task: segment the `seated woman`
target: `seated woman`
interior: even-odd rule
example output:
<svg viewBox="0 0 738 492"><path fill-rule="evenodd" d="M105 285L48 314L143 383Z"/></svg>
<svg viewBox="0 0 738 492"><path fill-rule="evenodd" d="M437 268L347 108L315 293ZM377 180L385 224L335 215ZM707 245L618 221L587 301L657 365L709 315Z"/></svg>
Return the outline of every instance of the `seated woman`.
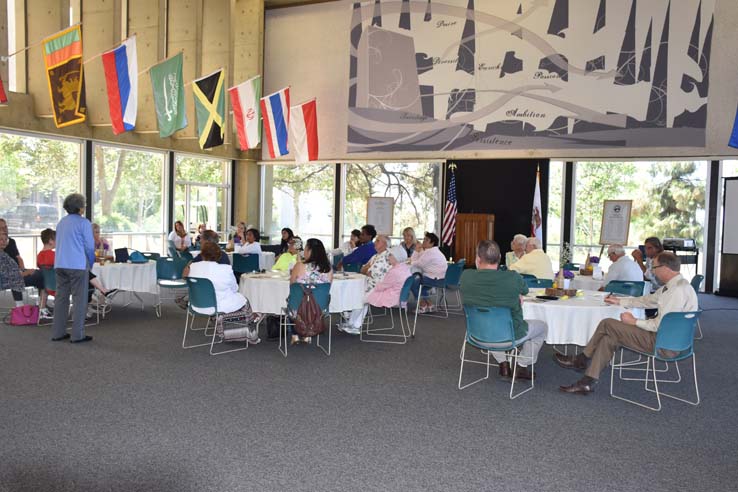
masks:
<svg viewBox="0 0 738 492"><path fill-rule="evenodd" d="M407 258L408 257L412 256L416 248L417 238L414 229L410 227L406 227L403 231L403 240L399 245L405 250Z"/></svg>
<svg viewBox="0 0 738 492"><path fill-rule="evenodd" d="M101 237L101 229L98 223L93 223L92 225L94 242L95 246L96 256L105 258L113 256L113 252L109 241Z"/></svg>
<svg viewBox="0 0 738 492"><path fill-rule="evenodd" d="M289 243L292 238L295 237L293 231L289 228L283 228L281 231L281 235L280 250L278 254L282 254L286 252L289 248Z"/></svg>
<svg viewBox="0 0 738 492"><path fill-rule="evenodd" d="M10 289L16 306L23 306L23 292L25 285L21 271L17 263L5 252L5 248L8 246L9 240L7 233L0 231L0 290Z"/></svg>
<svg viewBox="0 0 738 492"><path fill-rule="evenodd" d="M387 235L377 235L374 244L376 253L362 268L362 273L368 277L365 287L365 294L369 294L384 278L391 267L389 260L389 253L390 241ZM366 307L352 310L347 320L340 324L339 328L343 331L350 334L359 334L367 308ZM344 312L344 318L347 316Z"/></svg>
<svg viewBox="0 0 738 492"><path fill-rule="evenodd" d="M257 229L251 228L246 231L245 236L245 242L238 244L234 244L234 253L243 255L248 254L261 254L261 247L259 243L260 238L260 234Z"/></svg>
<svg viewBox="0 0 738 492"><path fill-rule="evenodd" d="M295 264L290 277L290 284L296 283L309 284L331 283L333 279L333 271L323 244L319 239L313 238L309 238L306 243L304 253L304 260ZM291 344L293 345L301 341L304 343L311 343L311 338L307 337L300 340L297 334L292 331Z"/></svg>
<svg viewBox="0 0 738 492"><path fill-rule="evenodd" d="M246 233L247 227L245 223L241 221L236 224L236 230L230 238L227 245L227 250L234 250L236 246L246 243Z"/></svg>
<svg viewBox="0 0 738 492"><path fill-rule="evenodd" d="M204 223L202 223L198 225L197 234L194 244L194 245L198 250L201 246L202 236L207 229L207 225Z"/></svg>
<svg viewBox="0 0 738 492"><path fill-rule="evenodd" d="M202 261L191 263L189 269L188 276L210 280L214 288L218 309L222 313L237 313L242 314L248 319L249 329L247 336L248 343L255 344L260 342L256 325L261 319L260 315L252 313L248 300L238 292L238 287L230 266L217 263L221 256L221 250L216 243L205 241L202 246L201 253ZM201 315L213 315L212 309L204 309L192 308Z"/></svg>
<svg viewBox="0 0 738 492"><path fill-rule="evenodd" d="M272 269L276 271L289 271L298 263L300 252L302 249L302 239L295 235L289 242L289 246L287 251L281 254Z"/></svg>
<svg viewBox="0 0 738 492"><path fill-rule="evenodd" d="M390 249L388 258L391 268L383 278L366 297L366 303L371 306L382 307L393 307L397 306L401 291L405 282L411 275L410 269L406 262L407 256L404 246L396 246Z"/></svg>
<svg viewBox="0 0 738 492"><path fill-rule="evenodd" d="M185 251L189 249L192 245L190 236L184 228L184 224L180 221L176 221L174 224L174 230L169 234L168 239L174 243L174 247L179 251Z"/></svg>
<svg viewBox="0 0 738 492"><path fill-rule="evenodd" d="M344 242L340 249L343 253L345 257L350 254L359 246L361 231L357 229L351 230L351 232L349 241Z"/></svg>
<svg viewBox="0 0 738 492"><path fill-rule="evenodd" d="M513 238L511 242L511 247L512 251L506 253L505 259L505 263L508 268L521 258L525 253L527 238L524 234L516 234Z"/></svg>

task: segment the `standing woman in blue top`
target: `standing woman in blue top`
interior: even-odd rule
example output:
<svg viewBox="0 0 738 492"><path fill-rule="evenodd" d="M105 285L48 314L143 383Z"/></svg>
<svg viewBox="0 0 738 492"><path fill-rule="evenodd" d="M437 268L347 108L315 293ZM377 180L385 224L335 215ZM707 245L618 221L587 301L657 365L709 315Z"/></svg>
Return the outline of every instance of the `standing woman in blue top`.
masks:
<svg viewBox="0 0 738 492"><path fill-rule="evenodd" d="M75 193L66 197L62 205L68 214L59 221L56 228L56 251L54 264L56 275L56 299L54 313L52 341L61 341L71 337L66 331L66 325L69 309L69 299L72 295L74 308L71 343L86 342L92 340L92 336L86 336L84 331L85 315L87 310L89 271L95 261L94 239L90 221L83 217L86 201L83 195Z"/></svg>

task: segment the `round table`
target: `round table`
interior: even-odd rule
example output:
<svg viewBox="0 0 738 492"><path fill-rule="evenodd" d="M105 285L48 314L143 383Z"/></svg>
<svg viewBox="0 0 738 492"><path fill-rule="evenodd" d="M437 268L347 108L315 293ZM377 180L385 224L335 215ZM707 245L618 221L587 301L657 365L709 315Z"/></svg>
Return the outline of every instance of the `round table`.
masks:
<svg viewBox="0 0 738 492"><path fill-rule="evenodd" d="M240 277L239 292L247 298L254 312L266 314L282 314L282 309L287 306L286 302L290 287L288 274L284 272L269 272L263 273L244 274ZM336 313L363 308L364 302L366 276L358 274L348 274L336 273L334 277L330 292L331 298L328 312Z"/></svg>
<svg viewBox="0 0 738 492"><path fill-rule="evenodd" d="M589 291L584 291L584 295L562 300L551 301L536 299L536 295L544 294L544 289L531 289L530 293L524 298L523 307L523 315L525 319L538 319L546 322L548 326L546 343L559 345L572 344L585 346L593 335L600 321L607 318L619 319L621 313L626 312L625 308L615 305L608 305L604 303L605 292ZM644 318L643 309L632 309L630 310L637 318Z"/></svg>
<svg viewBox="0 0 738 492"><path fill-rule="evenodd" d="M158 294L156 270L156 262L152 261L144 263L106 263L102 266L96 262L92 268L92 273L98 277L104 286L108 289L117 289L123 291L142 293Z"/></svg>

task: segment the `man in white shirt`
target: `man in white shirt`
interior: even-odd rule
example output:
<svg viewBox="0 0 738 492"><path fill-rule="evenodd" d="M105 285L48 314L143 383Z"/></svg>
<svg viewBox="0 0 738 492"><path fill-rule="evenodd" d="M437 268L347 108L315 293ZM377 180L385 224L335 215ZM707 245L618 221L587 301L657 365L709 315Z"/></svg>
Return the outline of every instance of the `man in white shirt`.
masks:
<svg viewBox="0 0 738 492"><path fill-rule="evenodd" d="M542 244L539 238L535 237L529 237L526 244L526 254L519 259L508 268L521 274L526 274L533 275L537 278L542 279L553 279L554 275L550 258L547 255L542 249Z"/></svg>
<svg viewBox="0 0 738 492"><path fill-rule="evenodd" d="M242 244L238 244L234 245L234 254L243 254L241 255L250 254L261 254L262 252L259 242L260 238L260 234L257 229L251 228L246 231L246 242Z"/></svg>
<svg viewBox="0 0 738 492"><path fill-rule="evenodd" d="M680 259L672 253L662 252L653 259L652 270L660 282L664 285L653 294L634 298L622 298L610 296L604 299L607 304L621 305L626 308L658 308L657 318L643 320L637 319L629 312L622 313L619 320L606 318L600 322L594 334L582 352L576 356L554 355L554 360L562 367L579 371L585 371L585 376L572 385L559 387L562 392L586 394L593 391L602 370L607 366L616 350L621 346L625 346L648 353L653 351L657 332L660 326L661 320L666 314L673 312L690 312L698 310L698 301L694 290L688 281L680 275Z"/></svg>
<svg viewBox="0 0 738 492"><path fill-rule="evenodd" d="M643 281L643 274L638 264L625 255L625 251L623 246L618 244L613 244L608 247L607 253L608 257L612 263L605 277L604 285L606 286L610 281Z"/></svg>

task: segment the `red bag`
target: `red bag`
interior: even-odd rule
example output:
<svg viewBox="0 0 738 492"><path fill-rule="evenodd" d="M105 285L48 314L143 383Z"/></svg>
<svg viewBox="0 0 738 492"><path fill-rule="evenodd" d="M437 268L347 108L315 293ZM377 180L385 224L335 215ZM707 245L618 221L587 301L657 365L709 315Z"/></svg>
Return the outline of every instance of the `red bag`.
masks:
<svg viewBox="0 0 738 492"><path fill-rule="evenodd" d="M39 310L38 306L32 305L24 305L22 306L18 306L13 308L10 313L8 324L16 326L37 325L39 318Z"/></svg>

